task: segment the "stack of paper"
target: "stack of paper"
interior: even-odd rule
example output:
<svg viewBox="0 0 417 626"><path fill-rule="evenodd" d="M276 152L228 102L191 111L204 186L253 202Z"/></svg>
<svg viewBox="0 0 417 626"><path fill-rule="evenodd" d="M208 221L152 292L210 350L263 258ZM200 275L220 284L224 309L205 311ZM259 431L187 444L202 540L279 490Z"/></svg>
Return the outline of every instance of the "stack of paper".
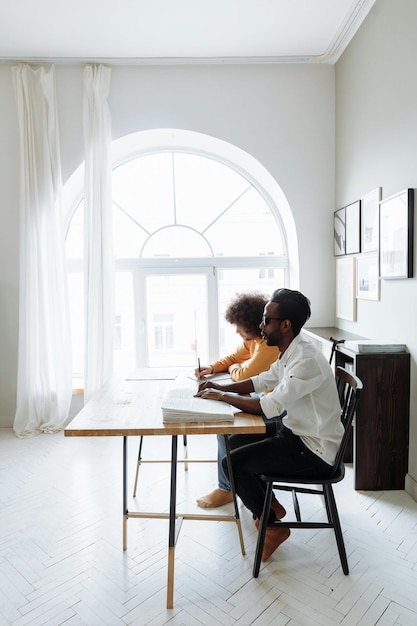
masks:
<svg viewBox="0 0 417 626"><path fill-rule="evenodd" d="M233 421L234 415L238 410L230 405L219 401L193 397L196 390L188 386L182 387L173 385L167 392L162 402L163 422L204 422Z"/></svg>
<svg viewBox="0 0 417 626"><path fill-rule="evenodd" d="M391 340L360 340L356 341L346 341L344 345L346 348L359 353L397 353L406 351L406 345L397 343Z"/></svg>

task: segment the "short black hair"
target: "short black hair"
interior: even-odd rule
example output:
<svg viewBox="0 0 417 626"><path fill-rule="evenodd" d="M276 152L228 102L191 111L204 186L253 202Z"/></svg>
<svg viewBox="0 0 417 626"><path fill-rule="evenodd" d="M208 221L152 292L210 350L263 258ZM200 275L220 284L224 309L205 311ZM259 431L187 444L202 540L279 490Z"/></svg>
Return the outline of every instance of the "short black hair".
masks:
<svg viewBox="0 0 417 626"><path fill-rule="evenodd" d="M294 335L298 335L306 322L310 317L311 313L310 300L299 291L281 288L274 291L271 298L271 301L279 305L280 316L291 321Z"/></svg>
<svg viewBox="0 0 417 626"><path fill-rule="evenodd" d="M245 292L237 294L230 302L225 313L225 318L230 324L239 325L252 334L254 337L261 336L261 331L259 327L261 321L265 306L269 300L269 296L256 291L251 292Z"/></svg>

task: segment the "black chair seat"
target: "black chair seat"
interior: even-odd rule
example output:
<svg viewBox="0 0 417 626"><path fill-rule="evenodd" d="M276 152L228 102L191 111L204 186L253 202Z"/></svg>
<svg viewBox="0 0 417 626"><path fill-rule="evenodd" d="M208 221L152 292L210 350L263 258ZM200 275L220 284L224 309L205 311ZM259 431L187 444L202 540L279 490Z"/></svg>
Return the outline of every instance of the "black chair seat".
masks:
<svg viewBox="0 0 417 626"><path fill-rule="evenodd" d="M280 482L290 484L294 483L313 484L317 484L317 477L293 476L291 477L280 477ZM320 478L320 484L325 483L333 483L340 482L344 478L345 472L344 464L341 465L333 475L327 478ZM276 477L271 476L267 475L261 475L261 478L266 482L272 482L276 481ZM284 490L290 490L291 486L287 489L283 486L280 488Z"/></svg>

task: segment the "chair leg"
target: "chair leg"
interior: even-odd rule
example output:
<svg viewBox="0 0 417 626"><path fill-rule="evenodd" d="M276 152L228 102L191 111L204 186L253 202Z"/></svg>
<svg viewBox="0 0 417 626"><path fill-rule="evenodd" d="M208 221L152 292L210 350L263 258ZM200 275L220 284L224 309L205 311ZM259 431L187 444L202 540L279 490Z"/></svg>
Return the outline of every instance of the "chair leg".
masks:
<svg viewBox="0 0 417 626"><path fill-rule="evenodd" d="M269 483L266 483L266 490L263 509L259 525L258 532L258 536L255 554L253 570L253 577L258 578L259 573L263 550L264 545L267 526L271 504L273 488L273 482Z"/></svg>
<svg viewBox="0 0 417 626"><path fill-rule="evenodd" d="M134 486L133 493L133 497L136 497L137 486L138 480L139 471L141 463L142 451L143 440L143 436L141 436L140 439L138 454L136 470Z"/></svg>
<svg viewBox="0 0 417 626"><path fill-rule="evenodd" d="M345 575L349 575L349 569L342 531L333 490L331 484L327 485L323 485L327 512L330 517L334 527L335 536L342 568Z"/></svg>

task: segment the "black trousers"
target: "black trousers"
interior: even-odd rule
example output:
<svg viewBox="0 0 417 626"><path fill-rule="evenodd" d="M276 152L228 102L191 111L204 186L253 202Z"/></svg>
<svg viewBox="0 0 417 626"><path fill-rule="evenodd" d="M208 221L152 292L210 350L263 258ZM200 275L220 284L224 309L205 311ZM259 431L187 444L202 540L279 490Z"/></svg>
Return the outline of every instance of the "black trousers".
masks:
<svg viewBox="0 0 417 626"><path fill-rule="evenodd" d="M280 421L266 424L266 434L254 435L234 435L229 438L231 461L236 491L246 507L251 511L256 518L261 518L266 488L264 481L260 478L261 474L275 475L284 477L295 476L300 477L312 475L325 478L330 475L332 467L307 448L300 438L290 430ZM224 470L227 476L226 457L222 462Z"/></svg>

